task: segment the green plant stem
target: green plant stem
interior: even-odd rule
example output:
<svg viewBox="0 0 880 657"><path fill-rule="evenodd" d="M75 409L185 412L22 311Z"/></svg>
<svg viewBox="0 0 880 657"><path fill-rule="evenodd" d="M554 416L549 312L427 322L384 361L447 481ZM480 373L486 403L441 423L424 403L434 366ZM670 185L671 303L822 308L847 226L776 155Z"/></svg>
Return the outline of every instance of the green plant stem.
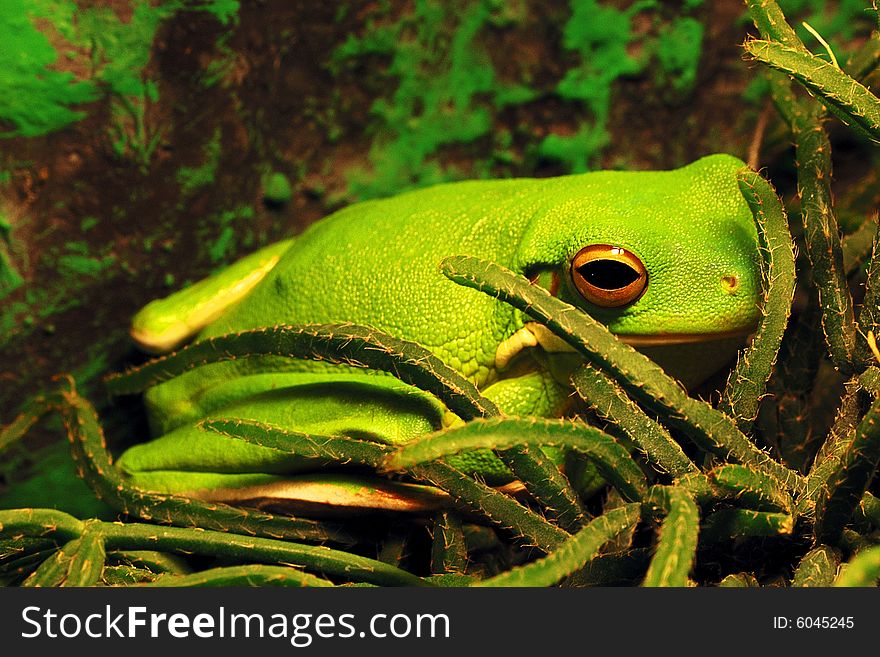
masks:
<svg viewBox="0 0 880 657"><path fill-rule="evenodd" d="M686 474L699 472L698 468L685 454L681 448L661 425L649 417L634 403L628 398L622 388L600 371L588 364L578 369L572 377L572 383L578 393L598 416L618 427L645 455L650 462L662 471L675 478Z"/></svg>
<svg viewBox="0 0 880 657"><path fill-rule="evenodd" d="M443 512L435 516L433 526L433 537L431 555L432 572L440 574L445 573L465 573L468 557L467 548L459 514L448 512Z"/></svg>
<svg viewBox="0 0 880 657"><path fill-rule="evenodd" d="M654 507L665 516L661 526L656 550L643 583L644 587L683 587L687 585L689 573L695 561L699 530L699 510L692 496L684 488L677 486L655 486L650 489L645 505L649 507Z"/></svg>
<svg viewBox="0 0 880 657"><path fill-rule="evenodd" d="M439 461L435 461L427 465L413 467L409 472L414 476L436 486L449 493L456 501L459 508L478 514L493 524L547 553L561 545L570 535L566 532L552 524L536 513L519 504L512 498L482 483Z"/></svg>
<svg viewBox="0 0 880 657"><path fill-rule="evenodd" d="M214 568L186 575L164 575L153 581L141 585L151 587L219 587L242 586L253 587L257 586L304 587L334 587L332 582L291 567L263 565L244 565Z"/></svg>
<svg viewBox="0 0 880 657"><path fill-rule="evenodd" d="M755 218L762 255L762 318L757 331L749 346L743 351L729 377L718 408L732 417L741 431L748 432L757 416L759 405L777 357L790 314L796 283L794 251L784 208L772 187L756 173L744 170L738 177L739 186Z"/></svg>
<svg viewBox="0 0 880 657"><path fill-rule="evenodd" d="M207 339L188 346L173 354L152 360L144 365L106 379L107 388L113 395L132 394L206 364L249 357L270 355L318 360L331 363L389 372L402 381L435 395L454 413L466 421L478 417L499 415L498 407L479 393L474 385L423 347L414 343L398 339L369 328L352 325L305 325L301 326L282 326L253 330Z"/></svg>
<svg viewBox="0 0 880 657"><path fill-rule="evenodd" d="M878 226L876 219L872 217L863 222L855 231L844 236L841 241L841 246L843 257L844 272L847 277L852 276L870 255L873 259L872 252L876 253L877 249L875 245L878 236L877 231Z"/></svg>
<svg viewBox="0 0 880 657"><path fill-rule="evenodd" d="M841 560L840 552L832 547L822 545L808 552L801 560L795 572L792 582L792 587L827 587L832 585L839 569Z"/></svg>
<svg viewBox="0 0 880 657"><path fill-rule="evenodd" d="M522 567L516 567L500 575L477 582L475 586L487 587L550 586L584 567L596 555L603 545L634 526L640 519L640 505L633 503L611 510L593 520L556 550L547 556Z"/></svg>
<svg viewBox="0 0 880 657"><path fill-rule="evenodd" d="M869 492L865 494L860 502L860 508L863 515L876 529L880 529L880 499L879 499Z"/></svg>
<svg viewBox="0 0 880 657"><path fill-rule="evenodd" d="M84 530L84 522L69 514L55 510L26 508L27 509L0 510L0 533L12 537L19 535L31 537L49 537L55 540L67 542L79 538Z"/></svg>
<svg viewBox="0 0 880 657"><path fill-rule="evenodd" d="M838 541L845 526L851 519L856 508L864 495L880 461L880 399L876 399L843 450L839 460L819 491L816 501L814 530L817 542L833 545Z"/></svg>
<svg viewBox="0 0 880 657"><path fill-rule="evenodd" d="M124 524L89 521L90 526L103 537L108 550L154 550L212 556L235 561L291 564L310 571L351 581L360 581L395 586L424 586L423 580L405 571L375 560L321 546L306 545L285 541L190 528L160 527L143 524Z"/></svg>
<svg viewBox="0 0 880 657"><path fill-rule="evenodd" d="M230 531L257 536L319 542L331 541L342 544L353 544L354 538L340 526L308 520L277 516L217 503L210 503L179 496L147 492L130 486L112 464L110 456L106 449L103 431L94 409L89 402L77 394L71 383L69 388L62 393L66 402L60 408L71 440L73 457L83 477L100 498L121 512L151 521L187 527L195 526L222 531Z"/></svg>
<svg viewBox="0 0 880 657"><path fill-rule="evenodd" d="M880 341L880 235L876 231L876 224L872 221L872 225L875 230L867 276L864 299L858 318L859 328L862 335L866 336L871 332L879 343ZM877 359L870 349L866 339L859 344L862 348L862 357L865 362L877 365Z"/></svg>
<svg viewBox="0 0 880 657"><path fill-rule="evenodd" d="M774 40L796 49L807 51L805 47L795 32L788 23L781 9L775 0L745 0L751 18L763 38L770 40Z"/></svg>
<svg viewBox="0 0 880 657"><path fill-rule="evenodd" d="M755 59L790 76L799 82L843 122L874 141L880 141L880 101L867 88L832 64L807 52L774 42L752 39L744 44L745 51Z"/></svg>
<svg viewBox="0 0 880 657"><path fill-rule="evenodd" d="M712 470L709 475L716 487L725 493L730 498L736 499L740 503L753 510L792 513L794 504L790 494L777 482L773 478L766 474L738 464L730 464L720 466Z"/></svg>
<svg viewBox="0 0 880 657"><path fill-rule="evenodd" d="M147 550L129 550L127 551L117 551L108 553L108 561L122 562L126 565L149 570L157 574L167 573L177 575L190 574L191 568L180 556L162 552Z"/></svg>
<svg viewBox="0 0 880 657"><path fill-rule="evenodd" d="M522 483L535 500L539 502L565 531L572 532L583 526L586 521L586 516L577 493L555 463L544 453L539 445L535 444L530 445L518 440L517 444L498 450L498 455ZM473 424L480 420L474 420L464 426Z"/></svg>
<svg viewBox="0 0 880 657"><path fill-rule="evenodd" d="M631 502L641 500L647 488L644 475L627 451L611 437L594 427L574 421L507 418L495 418L488 420L477 420L428 435L401 446L385 460L386 471L404 470L448 456L477 449L504 449L514 444L545 445L577 450L592 460L604 478Z"/></svg>
<svg viewBox="0 0 880 657"><path fill-rule="evenodd" d="M338 464L362 465L378 468L386 455L393 451L392 447L379 443L340 436L331 436L307 434L288 430L258 422L238 419L212 418L203 421L200 426L207 430L263 447L306 458L311 458Z"/></svg>
<svg viewBox="0 0 880 657"><path fill-rule="evenodd" d="M760 587L760 585L756 578L750 573L738 573L728 575L721 580L718 585L719 587L734 588L747 588Z"/></svg>
<svg viewBox="0 0 880 657"><path fill-rule="evenodd" d="M49 538L37 538L20 535L9 538L3 538L0 534L0 570L2 570L4 564L26 555L45 550L54 550L58 548L57 542Z"/></svg>
<svg viewBox="0 0 880 657"><path fill-rule="evenodd" d="M92 586L99 581L104 566L105 552L103 537L97 532L89 531L87 527L81 536L68 542L41 564L33 574L24 581L23 587L75 587Z"/></svg>
<svg viewBox="0 0 880 657"><path fill-rule="evenodd" d="M16 443L46 414L58 408L62 400L59 393L53 392L42 395L38 395L25 402L18 415L7 425L0 429L0 457L9 448Z"/></svg>
<svg viewBox="0 0 880 657"><path fill-rule="evenodd" d="M140 367L106 378L107 388L114 394L131 394L205 364L239 358L270 355L309 359L388 372L407 384L413 385L434 395L463 420L500 415L500 411L494 403L482 396L473 384L425 348L415 343L393 337L370 328L349 324L282 326L249 331L212 338L190 345L171 355L155 359ZM576 494L553 463L521 446L514 446L498 454L504 462L542 504L551 509L558 500L568 499L576 503Z"/></svg>
<svg viewBox="0 0 880 657"><path fill-rule="evenodd" d="M833 458L839 454L861 419L862 411L862 400L863 392L856 376L845 383L845 389L832 426L816 457L808 478L808 482L829 458Z"/></svg>
<svg viewBox="0 0 880 657"><path fill-rule="evenodd" d="M843 260L840 233L834 212L830 186L831 174L831 146L822 124L822 117L815 106L810 107L794 97L789 84L780 82L774 77L774 102L789 125L795 139L798 176L798 188L801 199L805 241L819 298L826 343L833 363L846 376L859 370L860 352L852 301Z"/></svg>
<svg viewBox="0 0 880 657"><path fill-rule="evenodd" d="M700 538L701 544L709 545L717 542L750 537L772 537L791 534L795 525L790 514L755 511L747 509L731 508L717 511L707 516L702 528Z"/></svg>
<svg viewBox="0 0 880 657"><path fill-rule="evenodd" d="M595 557L583 568L575 573L563 583L563 586L578 587L622 585L635 585L644 579L644 575L648 567L652 552L646 548L636 548L620 553L601 554Z"/></svg>
<svg viewBox="0 0 880 657"><path fill-rule="evenodd" d="M775 399L775 404L769 404L762 409L762 419L767 426L762 427L762 433L768 441L776 445L785 463L801 472L806 472L815 455L816 445L821 439L820 433L811 431L811 418L813 411L810 397L824 352L818 294L814 286L808 285L808 302L795 321L789 323L781 348L774 375L768 383L768 391Z"/></svg>

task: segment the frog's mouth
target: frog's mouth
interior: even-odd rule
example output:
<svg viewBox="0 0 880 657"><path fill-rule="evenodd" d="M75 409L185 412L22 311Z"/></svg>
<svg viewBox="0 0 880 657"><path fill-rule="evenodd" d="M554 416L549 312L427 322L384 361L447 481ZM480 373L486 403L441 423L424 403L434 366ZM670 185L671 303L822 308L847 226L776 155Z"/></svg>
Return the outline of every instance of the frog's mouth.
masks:
<svg viewBox="0 0 880 657"><path fill-rule="evenodd" d="M644 335L626 335L618 334L617 337L623 342L633 347L650 346L681 345L720 341L736 338L744 338L754 331L753 327L728 331L698 334L688 334L684 333L672 334Z"/></svg>
<svg viewBox="0 0 880 657"><path fill-rule="evenodd" d="M574 353L576 350L543 325L530 321L515 333L498 345L495 356L495 365L497 369L503 369L522 351L531 347L539 347L548 353ZM618 339L633 347L650 347L695 344L728 340L740 338L744 340L755 328L750 327L742 329L721 332L697 334L678 333L674 334L640 335L617 335Z"/></svg>

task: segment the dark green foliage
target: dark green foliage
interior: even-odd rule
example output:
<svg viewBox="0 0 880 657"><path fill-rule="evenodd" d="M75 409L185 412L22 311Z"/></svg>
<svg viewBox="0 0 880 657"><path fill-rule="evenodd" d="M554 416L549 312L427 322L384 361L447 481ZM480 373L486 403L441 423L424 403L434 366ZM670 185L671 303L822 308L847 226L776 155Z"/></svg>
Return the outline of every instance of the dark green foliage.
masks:
<svg viewBox="0 0 880 657"><path fill-rule="evenodd" d="M501 575L478 582L478 586L549 586L576 572L597 555L599 550L603 545L634 525L639 519L640 508L638 504L630 504L610 511L595 519L551 554L526 566L513 569Z"/></svg>

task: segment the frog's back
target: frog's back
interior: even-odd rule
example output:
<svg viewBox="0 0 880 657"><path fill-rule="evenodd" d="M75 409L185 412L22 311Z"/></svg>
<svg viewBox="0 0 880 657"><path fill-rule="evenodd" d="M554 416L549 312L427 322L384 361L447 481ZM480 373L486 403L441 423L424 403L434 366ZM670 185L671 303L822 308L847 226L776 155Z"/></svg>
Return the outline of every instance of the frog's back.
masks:
<svg viewBox="0 0 880 657"><path fill-rule="evenodd" d="M520 327L512 308L476 291L453 284L439 273L438 264L449 255L468 255L490 260L524 274L542 266L560 267L584 244L615 244L641 256L650 271L674 271L675 276L656 276L643 301L604 319L621 332L639 334L688 330L698 302L689 291L699 289L707 275L715 281L715 269L727 267L745 283L754 283L754 226L749 210L737 188L734 173L744 165L736 158L715 154L678 170L651 172L604 171L550 179L519 179L452 183L353 205L318 222L298 237L273 270L238 306L205 330L203 337L280 324L352 322L369 326L424 345L462 373L478 381L494 367L496 347ZM753 315L752 286L744 285L735 310L747 320ZM715 317L728 317L718 305L704 300L707 332ZM663 321L653 321L644 309L652 304ZM683 329L671 330L673 320L686 323ZM721 294L728 306L733 296Z"/></svg>
<svg viewBox="0 0 880 657"><path fill-rule="evenodd" d="M439 262L448 255L466 254L512 264L521 238L543 195L535 192L545 182L535 179L468 181L441 185L380 200L362 202L339 211L312 225L298 238L271 273L240 304L204 332L203 336L278 324L348 322L369 325L398 336L414 340L457 362L463 358L489 362L494 355L491 339L484 346L473 341L477 330L498 338L505 329L506 317L496 317L494 300L445 280L438 270ZM475 317L483 323L475 328ZM498 325L486 327L485 321Z"/></svg>
<svg viewBox="0 0 880 657"><path fill-rule="evenodd" d="M745 165L734 157L715 155L681 169L664 172L597 172L559 178L474 181L448 184L354 205L326 217L297 237L271 271L244 298L200 333L199 338L276 325L315 323L358 323L422 344L482 388L498 379L496 352L523 326L523 318L509 306L481 293L452 283L440 274L437 266L446 256L462 254L487 259L524 274L563 273L574 254L586 244L614 244L635 253L652 273L651 286L635 305L610 309L603 318L595 307L589 311L620 335L641 336L668 333L702 337L720 328L753 327L760 285L754 221L736 185L735 173ZM199 400L216 385L265 372L326 372L327 365L311 361L247 358L202 367L150 391L147 398L163 428L205 415ZM578 304L574 291L563 280L557 292L563 300ZM737 281L734 294L724 280ZM710 281L716 294L706 294Z"/></svg>

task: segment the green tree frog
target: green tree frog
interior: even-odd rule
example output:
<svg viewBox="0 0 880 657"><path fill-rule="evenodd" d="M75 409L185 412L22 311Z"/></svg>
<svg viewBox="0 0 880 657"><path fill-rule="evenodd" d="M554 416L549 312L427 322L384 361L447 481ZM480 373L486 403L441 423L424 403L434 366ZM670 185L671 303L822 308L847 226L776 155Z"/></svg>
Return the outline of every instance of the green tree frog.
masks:
<svg viewBox="0 0 880 657"><path fill-rule="evenodd" d="M455 182L352 205L317 222L296 238L267 247L206 280L144 308L133 321L132 334L141 347L157 353L173 349L187 340L282 324L353 322L422 344L472 381L508 415L556 416L571 399L567 375L578 360L557 338L506 304L445 279L437 265L447 255L470 255L492 260L522 274L601 321L622 340L642 349L685 382L693 383L728 362L758 321L761 285L757 235L752 213L738 189L735 174L746 165L731 155L711 155L677 170L648 172L603 171L553 178ZM307 433L350 436L396 444L455 421L435 399L391 377L312 361L257 357L206 365L148 390L145 396L154 440L127 449L118 463L139 487L172 492L214 491L215 498L284 498L288 484L317 465L201 429L198 422L207 417L245 418ZM490 480L504 479L501 463L477 454L465 465Z"/></svg>

